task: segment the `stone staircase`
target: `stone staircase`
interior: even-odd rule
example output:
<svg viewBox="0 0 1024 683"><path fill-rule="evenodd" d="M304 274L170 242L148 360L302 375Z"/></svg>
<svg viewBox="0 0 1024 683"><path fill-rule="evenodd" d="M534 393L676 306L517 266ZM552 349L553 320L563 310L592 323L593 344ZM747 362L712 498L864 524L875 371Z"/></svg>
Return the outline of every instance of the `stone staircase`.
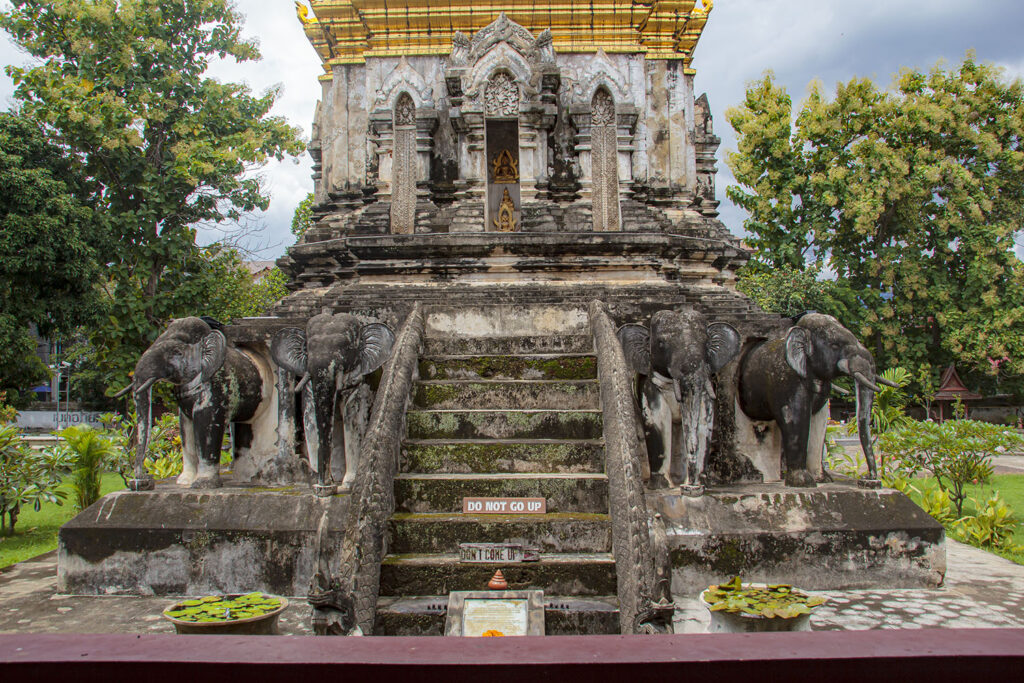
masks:
<svg viewBox="0 0 1024 683"><path fill-rule="evenodd" d="M400 472L395 481L396 512L389 523L390 553L383 562L374 635L443 635L449 591L483 590L496 569L502 569L511 589L544 589L547 634L602 634L619 632L615 561L611 553L611 528L596 361L590 336L575 335L539 337L428 339L409 414ZM504 565L459 563L459 543L521 543L541 550L541 561ZM547 501L546 515L462 515L462 497L544 497Z"/></svg>

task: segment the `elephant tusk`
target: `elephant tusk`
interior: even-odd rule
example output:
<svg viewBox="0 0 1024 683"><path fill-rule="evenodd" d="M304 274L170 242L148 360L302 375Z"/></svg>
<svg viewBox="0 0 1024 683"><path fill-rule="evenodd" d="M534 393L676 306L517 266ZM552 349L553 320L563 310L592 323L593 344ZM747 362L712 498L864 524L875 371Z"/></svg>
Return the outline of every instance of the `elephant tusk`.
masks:
<svg viewBox="0 0 1024 683"><path fill-rule="evenodd" d="M836 385L832 385L832 391L842 396L849 396L853 393L840 386Z"/></svg>
<svg viewBox="0 0 1024 683"><path fill-rule="evenodd" d="M134 384L130 384L116 393L112 398L115 399L119 399L123 397L129 393L133 389Z"/></svg>
<svg viewBox="0 0 1024 683"><path fill-rule="evenodd" d="M151 378L134 390L136 394L144 392L150 389L154 385L158 378Z"/></svg>
<svg viewBox="0 0 1024 683"><path fill-rule="evenodd" d="M861 372L857 372L853 375L856 380L858 384L863 386L873 392L877 393L881 390L879 387L869 380Z"/></svg>
<svg viewBox="0 0 1024 683"><path fill-rule="evenodd" d="M898 384L880 376L876 378L877 383L886 386L897 389L903 388Z"/></svg>
<svg viewBox="0 0 1024 683"><path fill-rule="evenodd" d="M295 388L295 392L297 393L301 392L310 381L310 376L307 372L300 381Z"/></svg>
<svg viewBox="0 0 1024 683"><path fill-rule="evenodd" d="M715 400L717 399L717 394L715 390L713 382L709 379L705 379L705 390L710 399Z"/></svg>

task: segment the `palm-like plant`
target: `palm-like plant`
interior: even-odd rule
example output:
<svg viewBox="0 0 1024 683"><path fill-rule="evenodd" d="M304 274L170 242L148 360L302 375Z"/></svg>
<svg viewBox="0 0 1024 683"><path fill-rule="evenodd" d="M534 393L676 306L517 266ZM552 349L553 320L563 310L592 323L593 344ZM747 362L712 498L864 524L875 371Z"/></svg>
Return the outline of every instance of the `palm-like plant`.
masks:
<svg viewBox="0 0 1024 683"><path fill-rule="evenodd" d="M67 448L72 452L72 463L71 484L75 492L77 509L83 510L99 499L102 475L115 453L114 444L101 432L86 426L73 426L62 430L59 434L65 441Z"/></svg>

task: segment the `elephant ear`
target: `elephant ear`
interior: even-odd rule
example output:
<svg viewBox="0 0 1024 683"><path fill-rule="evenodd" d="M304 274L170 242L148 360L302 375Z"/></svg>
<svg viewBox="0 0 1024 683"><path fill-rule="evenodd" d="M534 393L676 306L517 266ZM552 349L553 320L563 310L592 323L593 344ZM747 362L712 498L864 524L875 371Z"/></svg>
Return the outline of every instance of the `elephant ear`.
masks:
<svg viewBox="0 0 1024 683"><path fill-rule="evenodd" d="M371 323L362 327L360 331L360 343L359 366L356 370L356 375L361 377L374 371L383 365L390 356L395 342L395 335L389 327L381 323Z"/></svg>
<svg viewBox="0 0 1024 683"><path fill-rule="evenodd" d="M617 335L623 350L627 365L634 373L644 375L651 375L650 331L641 325L631 324L622 326L618 331Z"/></svg>
<svg viewBox="0 0 1024 683"><path fill-rule="evenodd" d="M216 330L205 336L198 344L199 370L203 382L209 382L225 362L227 349L227 342L223 332Z"/></svg>
<svg viewBox="0 0 1024 683"><path fill-rule="evenodd" d="M789 331L785 340L785 354L788 365L801 377L806 379L808 375L808 358L811 343L810 334L804 327L794 326Z"/></svg>
<svg viewBox="0 0 1024 683"><path fill-rule="evenodd" d="M307 352L305 331L293 327L279 330L274 336L271 342L271 355L275 363L287 371L298 376L305 375L307 367Z"/></svg>
<svg viewBox="0 0 1024 683"><path fill-rule="evenodd" d="M710 324L707 329L708 337L705 348L705 359L709 366L712 373L717 373L739 354L741 343L740 335L732 325L718 322Z"/></svg>

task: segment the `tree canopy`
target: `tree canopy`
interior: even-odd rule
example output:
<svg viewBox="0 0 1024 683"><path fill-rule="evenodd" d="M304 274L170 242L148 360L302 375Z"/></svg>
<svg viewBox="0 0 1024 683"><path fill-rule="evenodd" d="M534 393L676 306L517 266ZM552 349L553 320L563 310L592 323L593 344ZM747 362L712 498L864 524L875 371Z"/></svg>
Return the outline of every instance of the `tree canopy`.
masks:
<svg viewBox="0 0 1024 683"><path fill-rule="evenodd" d="M890 90L882 90L869 80L855 79L838 85L831 99L815 83L794 117L791 96L768 75L749 87L744 102L726 113L738 136L738 149L728 159L739 185L728 188L729 197L751 215L745 224L754 253L754 270L827 268L835 274L835 286L849 292L843 299L854 302L842 321L868 343L883 365L959 364L980 371L990 370L989 358L1008 358L1003 370L1024 375L1024 268L1014 253L1015 238L1024 227L1024 86L969 56L956 69L902 70Z"/></svg>
<svg viewBox="0 0 1024 683"><path fill-rule="evenodd" d="M29 332L32 325L44 336L67 334L80 325L93 319L100 308L95 284L101 275L96 253L106 245L102 216L91 210L95 192L65 150L47 140L37 124L21 114L0 112L0 202L0 346L0 390L7 390L16 401L16 391L47 380L49 372L36 355L36 342Z"/></svg>
<svg viewBox="0 0 1024 683"><path fill-rule="evenodd" d="M254 96L246 85L221 82L205 75L212 59L228 59L240 62L260 59L256 43L241 36L242 19L228 0L12 0L10 10L0 15L0 23L37 61L27 68L7 67L24 113L43 124L48 135L65 147L100 191L97 209L105 215L112 239L103 256L105 321L90 334L96 365L108 370L107 385L124 384L134 361L170 318L200 312L206 300L201 273L211 267L206 253L196 245L196 225L237 220L243 213L266 208L269 200L254 169L269 159L298 154L304 149L297 130L270 113L279 91Z"/></svg>

